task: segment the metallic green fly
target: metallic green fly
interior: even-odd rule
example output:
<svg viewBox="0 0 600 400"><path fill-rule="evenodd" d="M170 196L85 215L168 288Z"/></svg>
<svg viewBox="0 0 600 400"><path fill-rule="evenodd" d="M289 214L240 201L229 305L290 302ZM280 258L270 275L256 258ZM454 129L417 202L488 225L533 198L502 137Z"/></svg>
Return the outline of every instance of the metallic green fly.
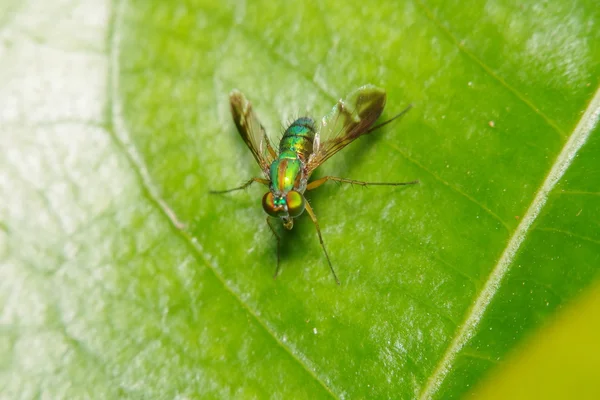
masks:
<svg viewBox="0 0 600 400"><path fill-rule="evenodd" d="M316 216L311 206L304 196L304 191L315 189L328 181L363 185L382 185L395 186L415 184L419 181L389 183L360 181L331 176L326 176L311 182L307 182L315 169L343 148L361 136L368 134L402 116L410 109L410 105L396 116L373 127L373 125L383 111L386 100L385 90L371 85L364 85L353 92L344 100L339 100L331 112L318 123L307 117L298 118L286 129L279 143L279 152L275 151L264 129L254 112L250 103L241 92L235 90L230 93L231 112L239 134L251 151L263 172L264 178L252 178L244 184L233 189L211 192L224 193L244 189L256 182L266 185L270 189L262 198L262 207L268 215L267 223L277 240L277 265L274 277L278 276L280 264L280 238L271 223L269 216L280 218L286 230L292 229L294 219L298 217L306 210L315 225L320 243L336 283L340 284L324 244Z"/></svg>

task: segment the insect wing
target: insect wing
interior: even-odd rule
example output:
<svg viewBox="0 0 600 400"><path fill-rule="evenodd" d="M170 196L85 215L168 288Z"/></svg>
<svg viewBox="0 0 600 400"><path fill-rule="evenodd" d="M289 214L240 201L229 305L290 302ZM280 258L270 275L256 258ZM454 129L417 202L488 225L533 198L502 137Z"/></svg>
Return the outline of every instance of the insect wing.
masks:
<svg viewBox="0 0 600 400"><path fill-rule="evenodd" d="M232 115L238 131L240 135L252 153L264 173L268 176L269 172L269 167L277 155L270 142L263 127L260 123L256 115L253 111L251 104L241 92L237 90L233 90L230 94L230 102Z"/></svg>
<svg viewBox="0 0 600 400"><path fill-rule="evenodd" d="M372 85L364 85L353 92L344 100L339 100L331 112L322 119L319 131L315 139L314 150L307 164L308 175L320 165L347 145L362 135L372 132L369 129L381 114L384 108L386 100L385 90Z"/></svg>

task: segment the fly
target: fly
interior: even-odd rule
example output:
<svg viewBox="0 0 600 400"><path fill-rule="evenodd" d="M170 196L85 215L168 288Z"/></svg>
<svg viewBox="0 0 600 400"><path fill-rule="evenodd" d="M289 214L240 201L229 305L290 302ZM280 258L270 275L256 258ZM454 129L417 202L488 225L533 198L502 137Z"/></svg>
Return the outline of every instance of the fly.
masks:
<svg viewBox="0 0 600 400"><path fill-rule="evenodd" d="M315 226L320 243L335 281L340 284L323 241L317 218L311 206L304 196L305 191L314 190L328 181L361 185L398 186L416 184L417 180L406 182L366 182L332 176L328 176L309 182L310 177L314 170L339 151L359 137L370 133L402 116L410 110L410 105L391 119L374 126L384 108L386 100L385 90L371 85L365 85L355 90L344 100L339 100L330 113L321 119L319 123L307 117L298 118L285 130L277 152L273 147L264 129L253 110L251 104L240 91L235 90L230 93L231 112L238 131L262 170L264 177L255 177L238 187L227 190L214 191L210 193L225 193L245 189L255 182L268 186L269 190L262 198L263 209L268 214L267 223L277 240L277 265L274 277L278 276L280 265L280 237L276 232L269 217L279 218L286 229L292 229L294 220L306 210Z"/></svg>

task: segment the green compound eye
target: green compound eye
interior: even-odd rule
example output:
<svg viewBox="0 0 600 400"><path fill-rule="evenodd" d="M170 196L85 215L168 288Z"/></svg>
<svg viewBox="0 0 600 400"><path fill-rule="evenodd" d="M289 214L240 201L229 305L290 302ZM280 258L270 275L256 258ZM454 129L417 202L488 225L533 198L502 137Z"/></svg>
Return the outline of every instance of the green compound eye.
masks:
<svg viewBox="0 0 600 400"><path fill-rule="evenodd" d="M268 192L263 196L262 200L262 204L263 208L267 214L271 216L276 217L278 216L278 211L279 207L274 204L274 197L272 192Z"/></svg>
<svg viewBox="0 0 600 400"><path fill-rule="evenodd" d="M302 194L296 191L290 191L286 196L286 200L290 217L295 218L302 214L305 208L304 198Z"/></svg>

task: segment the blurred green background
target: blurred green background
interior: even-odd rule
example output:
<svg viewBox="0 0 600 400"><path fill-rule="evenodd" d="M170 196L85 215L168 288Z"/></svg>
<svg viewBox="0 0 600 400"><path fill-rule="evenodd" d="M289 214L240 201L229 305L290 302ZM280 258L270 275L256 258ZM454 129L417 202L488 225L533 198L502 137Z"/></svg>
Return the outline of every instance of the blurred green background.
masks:
<svg viewBox="0 0 600 400"><path fill-rule="evenodd" d="M72 1L23 2L0 0L0 398L462 398L487 380L502 387L503 361L527 352L526 346L545 336L544 326L570 325L570 318L553 316L574 301L572 315L597 315L575 301L596 279L600 265L600 9L595 1L516 2L493 0L466 5L459 1L365 2L169 1ZM220 197L207 192L236 186L261 172L230 121L228 92L239 88L250 100L272 139L277 140L288 122L304 114L320 119L338 100L366 82L385 88L389 97L383 118L389 118L412 102L414 108L404 118L349 146L321 167L318 174L370 181L421 180L418 186L398 188L325 185L309 195L341 286L334 284L310 219L303 215L291 232L283 232L282 271L274 281L275 245L260 205L263 187ZM592 392L598 381L583 377L570 387L573 395ZM600 360L600 349L590 346L587 355ZM580 329L570 329L573 344Z"/></svg>

